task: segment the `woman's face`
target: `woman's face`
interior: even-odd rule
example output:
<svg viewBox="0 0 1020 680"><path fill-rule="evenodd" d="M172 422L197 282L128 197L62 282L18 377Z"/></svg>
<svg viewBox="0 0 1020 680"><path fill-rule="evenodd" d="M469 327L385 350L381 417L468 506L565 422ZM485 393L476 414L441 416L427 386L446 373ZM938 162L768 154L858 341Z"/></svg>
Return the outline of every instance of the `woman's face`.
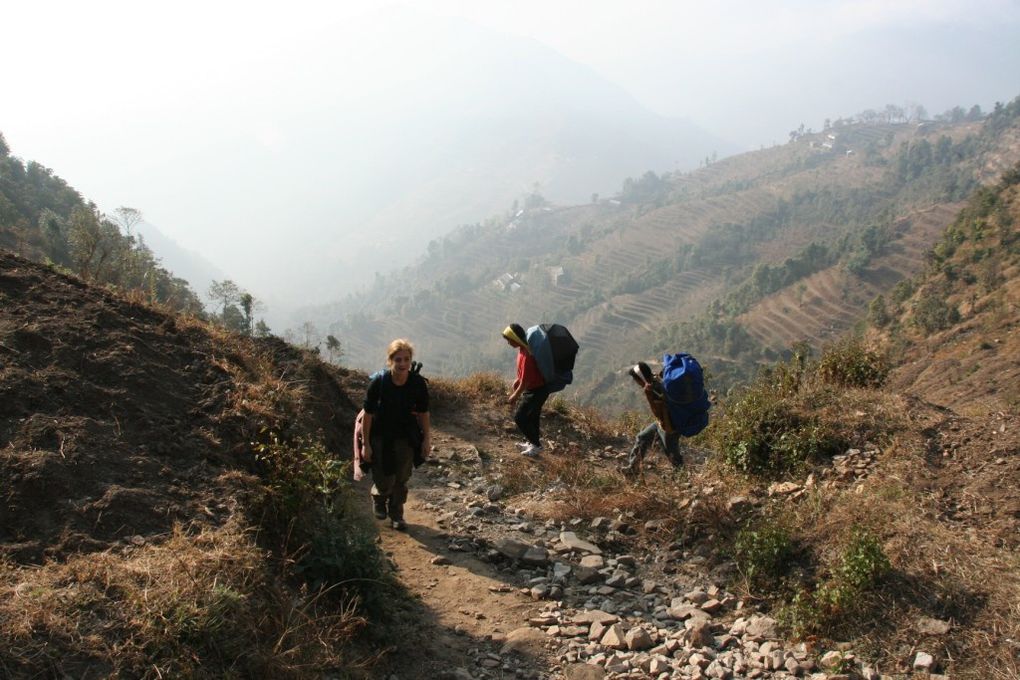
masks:
<svg viewBox="0 0 1020 680"><path fill-rule="evenodd" d="M411 360L411 353L407 350L399 350L390 357L390 362L392 370L399 373L408 372L410 368Z"/></svg>

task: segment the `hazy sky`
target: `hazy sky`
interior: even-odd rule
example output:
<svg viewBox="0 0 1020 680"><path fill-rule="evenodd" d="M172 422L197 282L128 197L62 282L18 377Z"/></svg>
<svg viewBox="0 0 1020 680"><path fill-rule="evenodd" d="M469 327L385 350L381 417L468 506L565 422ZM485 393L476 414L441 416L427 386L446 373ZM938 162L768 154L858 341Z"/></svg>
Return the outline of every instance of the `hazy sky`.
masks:
<svg viewBox="0 0 1020 680"><path fill-rule="evenodd" d="M6 66L0 84L0 127L15 155L47 165L107 212L120 205L133 206L180 244L199 251L251 287L259 267L254 250L237 245L256 237L263 248L276 248L288 237L264 222L259 189L244 189L235 166L194 160L196 147L228 158L251 153L251 173L262 173L260 162L287 145L306 108L356 106L370 89L375 97L416 82L415 55L370 53L383 31L392 2L164 2L7 2L1 19ZM988 106L1020 95L1020 0L750 0L706 2L652 0L606 3L587 0L437 0L404 5L540 42L620 86L653 113L687 119L745 150L785 140L788 129L891 104L921 103L933 114L958 104ZM308 185L316 178L282 160L272 172L275 190L291 197L294 219L319 219L324 206ZM325 103L317 54L345 62L341 100ZM285 83L283 90L260 91L265 82ZM230 219L216 212L219 203L230 203ZM427 35L414 49L430 51ZM374 77L381 72L391 74L384 83Z"/></svg>

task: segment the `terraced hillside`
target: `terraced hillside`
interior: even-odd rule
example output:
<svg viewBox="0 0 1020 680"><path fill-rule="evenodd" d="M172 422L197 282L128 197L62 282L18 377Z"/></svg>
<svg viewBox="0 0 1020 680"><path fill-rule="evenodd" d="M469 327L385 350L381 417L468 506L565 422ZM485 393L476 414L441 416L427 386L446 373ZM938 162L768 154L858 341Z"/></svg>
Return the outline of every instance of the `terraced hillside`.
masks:
<svg viewBox="0 0 1020 680"><path fill-rule="evenodd" d="M568 207L533 204L478 225L464 226L432 245L419 265L377 281L366 293L311 313L318 325L341 337L347 362L366 369L380 365L384 345L394 337L411 337L429 369L454 375L484 369L509 370L510 355L499 334L506 323L560 322L569 325L582 348L571 394L583 400L622 404L633 396L621 396L613 376L635 360L682 347L718 360L716 376L730 380L745 375L758 363L802 340L817 346L833 340L862 320L872 299L922 269L927 252L971 190L1020 158L1016 101L980 122L844 126L779 146L719 161L692 173L629 180L616 198Z"/></svg>
<svg viewBox="0 0 1020 680"><path fill-rule="evenodd" d="M910 297L902 300L891 299L883 316L875 321L879 332L891 347L907 347L894 377L895 388L917 394L941 406L964 414L1015 413L1020 405L1020 223L1020 165L1015 165L997 186L977 191L939 240L923 273L904 286Z"/></svg>
<svg viewBox="0 0 1020 680"><path fill-rule="evenodd" d="M878 256L873 258L868 269L859 275L852 274L841 264L836 264L809 276L795 286L788 287L763 299L750 310L738 317L738 321L763 346L779 352L802 340L816 347L833 341L852 328L861 319L861 312L872 299L901 281L917 275L924 266L926 253L935 241L955 219L962 203L942 203L897 220L893 239Z"/></svg>

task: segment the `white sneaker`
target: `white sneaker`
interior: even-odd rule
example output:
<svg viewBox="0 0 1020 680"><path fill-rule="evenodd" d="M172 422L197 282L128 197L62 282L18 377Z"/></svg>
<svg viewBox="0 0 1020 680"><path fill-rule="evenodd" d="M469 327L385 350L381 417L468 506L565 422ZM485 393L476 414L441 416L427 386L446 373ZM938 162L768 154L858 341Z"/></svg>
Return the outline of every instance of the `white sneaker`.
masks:
<svg viewBox="0 0 1020 680"><path fill-rule="evenodd" d="M518 448L522 449L526 449L534 445L527 441L522 441L524 442L516 442L515 444Z"/></svg>
<svg viewBox="0 0 1020 680"><path fill-rule="evenodd" d="M523 456L532 457L537 457L542 451L542 445L529 445L529 447L525 449L521 452Z"/></svg>

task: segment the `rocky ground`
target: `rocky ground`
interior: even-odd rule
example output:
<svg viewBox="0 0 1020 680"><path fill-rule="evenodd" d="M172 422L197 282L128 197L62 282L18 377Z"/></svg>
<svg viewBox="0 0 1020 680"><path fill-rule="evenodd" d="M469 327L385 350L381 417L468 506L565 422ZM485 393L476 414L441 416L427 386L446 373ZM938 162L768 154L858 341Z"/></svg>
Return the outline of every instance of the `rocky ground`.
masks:
<svg viewBox="0 0 1020 680"><path fill-rule="evenodd" d="M509 433L482 435L447 431L436 438L434 460L417 471L409 507L410 528L406 534L380 526L381 542L403 581L441 625L448 654L429 660L413 649L403 658L414 668L428 667L431 677L466 678L807 678L835 680L845 678L939 677L935 656L924 649L923 639L948 633L951 622L934 619L919 620L918 645L907 667L884 669L857 654L850 643L824 647L811 642L787 642L780 634L775 619L757 610L753 601L725 589L735 565L671 540L654 520L636 526L627 516L600 517L587 522L577 518L562 522L536 520L526 507L542 500L533 493L509 498L496 480L503 465L542 465L514 457ZM876 452L851 451L836 461L831 477L856 482L866 474ZM625 455L625 441L583 455L615 467ZM390 670L390 678L415 678L414 671L399 662ZM804 486L791 484L772 488L769 493L802 495ZM579 455L562 447L545 456ZM670 474L661 463L648 474ZM651 539L651 545L633 539L638 534ZM748 503L747 498L731 498L729 503Z"/></svg>

